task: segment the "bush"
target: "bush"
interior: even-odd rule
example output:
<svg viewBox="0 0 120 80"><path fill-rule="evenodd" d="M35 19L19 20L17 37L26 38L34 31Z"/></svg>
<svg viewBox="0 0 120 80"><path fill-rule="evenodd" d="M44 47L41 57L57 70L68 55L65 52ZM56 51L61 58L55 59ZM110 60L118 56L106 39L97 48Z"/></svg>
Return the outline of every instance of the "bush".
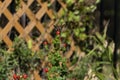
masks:
<svg viewBox="0 0 120 80"><path fill-rule="evenodd" d="M16 80L20 78L24 78L26 76L24 75L28 76L26 78L29 80L33 72L40 63L40 59L37 54L38 53L33 52L30 47L29 45L31 44L30 42L28 46L27 44L29 43L27 43L22 39L16 38L14 42L14 44L12 48L14 49L10 51L8 51L6 50L1 48L0 51L0 56L1 54L0 59L1 57L0 64L1 64L0 67L0 71L1 75L0 78L1 80L5 79L6 80L11 80L9 79L14 78ZM24 77L22 77L23 75Z"/></svg>

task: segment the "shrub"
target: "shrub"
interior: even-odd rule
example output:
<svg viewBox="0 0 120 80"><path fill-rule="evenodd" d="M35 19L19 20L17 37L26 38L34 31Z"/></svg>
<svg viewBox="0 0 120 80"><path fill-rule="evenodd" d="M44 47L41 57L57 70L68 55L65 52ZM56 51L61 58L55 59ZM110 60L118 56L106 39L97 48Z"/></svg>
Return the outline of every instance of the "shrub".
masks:
<svg viewBox="0 0 120 80"><path fill-rule="evenodd" d="M28 78L27 77L25 78L30 79L31 76L33 72L40 63L40 59L37 54L38 53L33 52L29 47L26 42L22 39L16 38L14 42L13 49L14 50L8 51L6 50L1 48L0 51L0 58L1 58L0 62L1 60L0 65L1 63L0 68L0 72L1 74L0 79L3 80L3 79L8 80L12 78L12 75L14 79L15 77L18 78L21 76L24 76L24 79L27 74Z"/></svg>

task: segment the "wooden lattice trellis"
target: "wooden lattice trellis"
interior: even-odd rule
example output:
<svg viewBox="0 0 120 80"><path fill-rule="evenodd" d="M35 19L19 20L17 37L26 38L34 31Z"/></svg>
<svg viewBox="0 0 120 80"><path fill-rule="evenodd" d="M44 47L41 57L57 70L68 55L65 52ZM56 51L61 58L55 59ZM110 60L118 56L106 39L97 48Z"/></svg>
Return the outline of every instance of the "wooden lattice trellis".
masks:
<svg viewBox="0 0 120 80"><path fill-rule="evenodd" d="M49 10L47 6L49 5L45 2L43 3L42 4L40 0L38 0L37 1L38 3L41 7L35 15L29 8L33 2L37 0L35 0L29 0L26 5L26 2L25 4L23 0L21 3L21 5L18 11L14 14L13 14L9 11L7 7L11 4L12 0L5 0L4 2L0 2L0 15L2 14L6 15L5 16L8 20L8 22L3 29L0 26L0 38L3 39L3 40L9 47L12 46L12 40L8 37L7 33L8 35L9 31L12 31L10 30L14 27L19 34L19 36L24 37L27 39L25 40L31 39L30 35L29 34L34 27L36 27L39 31L42 35L43 34L45 33L47 34L46 35L50 37L49 33L48 33L45 32L45 28L44 27L40 21L43 15L44 17L44 14L47 14L49 16L50 20L49 25L48 23L49 29L46 30L49 32L53 29L53 26L50 24L54 24L55 22L53 19L54 15L53 17L52 11L50 8ZM30 20L31 21L27 24L29 25L26 25L24 29L22 26L18 21L23 14L26 14L27 16ZM58 16L60 12L63 7L65 7L65 5L61 2L58 0L59 4L60 2L61 7L59 11L58 12ZM55 0L51 0L51 3L55 2L53 1ZM39 37L37 38L40 38L40 34Z"/></svg>
<svg viewBox="0 0 120 80"><path fill-rule="evenodd" d="M51 31L55 28L54 27L53 25L57 22L54 19L54 10L50 8L48 8L48 3L46 2L42 2L42 0L28 0L26 4L24 1L25 0L21 0L21 3L19 8L14 14L10 11L8 7L9 7L12 1L13 0L0 0L0 18L3 14L5 19L6 17L6 21L7 20L5 25L3 26L0 25L0 39L2 39L6 45L10 48L11 47L13 43L12 41L13 41L9 36L10 31L13 29L17 32L18 35L16 36L23 37L27 40L26 41L30 39L33 40L34 44L34 46L33 50L38 50L39 48L39 46L42 42L42 40L47 39L48 42L50 43L52 40L52 36L50 35ZM60 1L61 0L50 0L51 2L49 3L53 4L56 1L57 1L60 6L60 7L56 12L58 16L61 14L62 9L64 9L66 7L65 4ZM71 37L70 40L71 38L71 42L72 41L70 50L67 52L66 57L69 58L72 54L74 50L79 50L78 53L79 55L80 51L79 53L80 50L74 46L74 42ZM28 23L24 26L19 22L21 18L24 14L26 15L28 19ZM30 33L34 31L34 29L38 31L39 33L39 34L36 39L37 40L37 44L34 40L30 35ZM48 21L47 26L43 25L43 22L41 20L43 16L45 16L46 14L48 18L49 16L49 23ZM34 5L31 4L35 3L36 2L39 7L40 8L36 11L38 12L34 12L29 8ZM37 73L35 73L36 80L41 80Z"/></svg>

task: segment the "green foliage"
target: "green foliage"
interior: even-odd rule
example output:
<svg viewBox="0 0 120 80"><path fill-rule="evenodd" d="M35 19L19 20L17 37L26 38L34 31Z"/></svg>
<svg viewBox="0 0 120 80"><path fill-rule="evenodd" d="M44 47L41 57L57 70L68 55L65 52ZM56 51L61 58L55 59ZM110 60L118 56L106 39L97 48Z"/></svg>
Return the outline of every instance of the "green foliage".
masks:
<svg viewBox="0 0 120 80"><path fill-rule="evenodd" d="M78 80L79 79L84 80L84 79L87 74L90 67L89 68L90 62L91 62L89 57L85 57L87 58L82 58L79 63L80 64L77 64L73 71L69 73L69 76L67 76L71 79L75 79Z"/></svg>
<svg viewBox="0 0 120 80"><path fill-rule="evenodd" d="M10 72L9 68L10 70L11 68L9 65L8 57L9 58L7 55L8 53L7 52L2 50L1 48L0 50L0 74L1 74L0 78L1 80L4 79L8 80L7 77L7 76L11 74L8 73L8 69Z"/></svg>
<svg viewBox="0 0 120 80"><path fill-rule="evenodd" d="M21 72L28 72L30 70L29 68L33 65L29 65L32 64L32 62L34 60L34 56L32 56L32 52L31 49L28 48L28 47L24 40L20 40L20 39L16 38L15 42L14 42L14 46L13 47L14 48L14 52L12 53L10 60L12 60L13 61L14 59L16 59L15 61L17 62L18 64L15 65L14 67L16 66L16 67L20 67L21 68ZM13 59L13 60L12 60ZM33 60L32 60L33 59Z"/></svg>
<svg viewBox="0 0 120 80"><path fill-rule="evenodd" d="M64 58L60 55L61 54L56 52L54 53L49 54L48 58L50 61L49 62L51 63L52 67L49 68L49 72L47 73L48 77L48 80L64 80L68 78L66 78L68 70L67 69L66 62L65 58Z"/></svg>
<svg viewBox="0 0 120 80"><path fill-rule="evenodd" d="M115 43L111 42L108 44L107 45L106 36L103 37L100 33L96 32L98 33L95 33L95 35L91 37L88 36L88 38L90 38L87 43L84 44L87 45L82 47L84 47L83 51L84 49L84 53L85 51L86 53L85 57L84 57L78 61L78 63L73 70L74 71L71 71L69 76L72 78L74 78L78 80L78 79L82 79L82 80L86 78L87 77L87 80L91 80L94 78L91 76L95 75L93 76L97 78L97 80L101 79L99 80L105 80L110 79L114 80L113 76L112 72L113 73L114 70L113 65L112 56L113 56L112 52L113 54L113 48L114 44ZM90 42L92 41L92 44L90 44L88 43ZM89 46L90 46L92 45L92 48L89 48ZM89 70L92 70L90 74L89 71ZM103 36L105 34L104 32ZM86 76L88 75L88 77ZM112 78L111 76L112 75Z"/></svg>
<svg viewBox="0 0 120 80"><path fill-rule="evenodd" d="M49 44L43 45L47 47L44 48L48 51L46 52L43 51L45 50L40 50L40 54L41 52L43 56L40 56L40 57L42 60L47 62L48 64L45 66L48 70L48 72L46 72L47 78L49 80L63 80L67 79L68 69L66 63L67 62L65 57L64 57L61 55L62 51L66 50L65 49L62 45L61 47L62 43L60 39L61 35L60 37L61 33L60 35L56 35L56 36L52 42L51 46L52 46L51 50L49 50L48 45ZM47 57L47 60L45 60L45 57Z"/></svg>
<svg viewBox="0 0 120 80"><path fill-rule="evenodd" d="M64 25L64 27L66 27L69 32L67 35L71 35L71 33L74 37L74 39L76 43L80 43L80 42L85 40L89 38L86 38L93 33L91 33L95 28L96 24L94 24L95 21L93 13L96 9L96 5L101 1L99 0L63 0L63 3L64 1L67 5L67 9L64 9L62 12L62 16L60 17L57 25Z"/></svg>
<svg viewBox="0 0 120 80"><path fill-rule="evenodd" d="M113 63L112 59L114 46L114 42L112 41L108 43L107 39L109 38L106 36L107 26L105 26L105 29L103 34L102 34L97 31L96 30L96 25L94 16L94 12L96 9L97 4L101 1L99 0L63 0L63 2L67 4L67 9L64 9L62 12L62 16L60 17L57 25L60 26L64 26L64 27L68 33L66 34L64 33L65 36L72 35L72 37L74 40L76 45L80 47L82 51L86 54L84 58L86 59L84 60L81 59L79 62L79 66L78 64L73 71L70 72L73 74L69 75L73 77L71 78L76 78L77 80L82 79L82 80L86 78L86 73L89 77L88 78L88 80L92 80L91 76L94 75L95 75L96 78L102 80L107 80L112 79L114 80L113 76L115 75L111 74L117 71L113 68ZM88 74L88 73L90 69L92 69L92 73L90 74ZM106 71L107 67L110 71L111 72ZM81 72L77 72L78 69ZM112 75L112 78L109 76ZM87 66L85 65L89 65L89 67ZM89 59L89 60L87 59L88 57ZM85 64L82 64L83 63Z"/></svg>
<svg viewBox="0 0 120 80"><path fill-rule="evenodd" d="M8 51L4 49L1 48L0 51L0 65L1 63L0 68L0 75L1 73L0 79L2 80L4 79L9 80L9 77L12 76L13 73L21 75L25 73L28 74L29 74L29 79L31 75L31 71L35 70L35 69L40 63L40 62L35 60L39 59L38 55L32 51L31 50L27 45L27 43L22 39L16 38L14 42L13 48L15 49L11 51Z"/></svg>

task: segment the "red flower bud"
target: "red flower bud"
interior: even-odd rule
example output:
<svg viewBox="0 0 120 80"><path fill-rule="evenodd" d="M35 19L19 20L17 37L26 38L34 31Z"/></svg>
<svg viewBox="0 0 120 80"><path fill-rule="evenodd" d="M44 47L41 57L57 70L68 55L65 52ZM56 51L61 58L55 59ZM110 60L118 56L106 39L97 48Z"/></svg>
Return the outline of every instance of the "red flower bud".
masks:
<svg viewBox="0 0 120 80"><path fill-rule="evenodd" d="M61 42L63 39L63 37L60 37Z"/></svg>
<svg viewBox="0 0 120 80"><path fill-rule="evenodd" d="M43 44L46 45L49 43L46 41L44 41Z"/></svg>
<svg viewBox="0 0 120 80"><path fill-rule="evenodd" d="M20 76L17 76L17 79L20 79Z"/></svg>
<svg viewBox="0 0 120 80"><path fill-rule="evenodd" d="M13 76L14 80L18 79L17 78L17 75L15 73Z"/></svg>
<svg viewBox="0 0 120 80"><path fill-rule="evenodd" d="M67 44L65 43L62 45L65 47L67 47Z"/></svg>
<svg viewBox="0 0 120 80"><path fill-rule="evenodd" d="M48 68L44 68L43 71L47 73L48 72Z"/></svg>
<svg viewBox="0 0 120 80"><path fill-rule="evenodd" d="M28 76L25 74L23 74L22 78L23 77L25 80Z"/></svg>
<svg viewBox="0 0 120 80"><path fill-rule="evenodd" d="M60 31L56 31L56 35L60 35Z"/></svg>

